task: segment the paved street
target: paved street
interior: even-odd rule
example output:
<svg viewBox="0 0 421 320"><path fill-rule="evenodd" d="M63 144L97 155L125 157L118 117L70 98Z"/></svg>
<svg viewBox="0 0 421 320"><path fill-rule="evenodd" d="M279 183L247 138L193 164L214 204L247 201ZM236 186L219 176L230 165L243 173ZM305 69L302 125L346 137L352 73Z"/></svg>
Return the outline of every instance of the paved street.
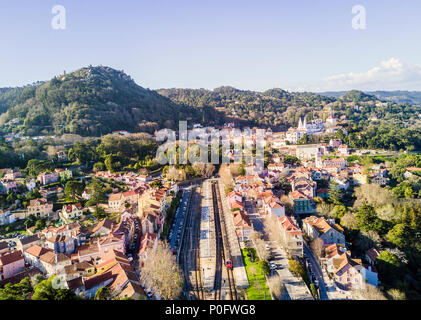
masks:
<svg viewBox="0 0 421 320"><path fill-rule="evenodd" d="M323 300L329 300L329 297L328 297L322 270L317 258L305 242L304 243L304 253L310 263L310 268L314 274L314 275L316 279L316 284L320 289L320 299Z"/></svg>
<svg viewBox="0 0 421 320"><path fill-rule="evenodd" d="M263 232L264 227L262 218L258 212L258 209L248 200L246 200L245 203L245 208L251 221L253 225L254 230L259 232Z"/></svg>
<svg viewBox="0 0 421 320"><path fill-rule="evenodd" d="M289 270L289 266L287 256L284 250L280 246L279 244L274 241L266 241L270 244L272 255L273 253L274 258L272 261L277 267L276 271L279 275L284 283L285 293L284 300L314 300L309 290L303 280L292 275Z"/></svg>
<svg viewBox="0 0 421 320"><path fill-rule="evenodd" d="M255 230L262 233L266 242L270 247L271 252L273 256L272 262L277 266L276 272L277 272L283 281L285 290L283 300L314 300L309 290L302 279L294 277L289 270L289 266L286 253L280 245L274 241L269 241L264 229L263 219L258 212L258 210L249 200L245 201L245 206L251 221Z"/></svg>

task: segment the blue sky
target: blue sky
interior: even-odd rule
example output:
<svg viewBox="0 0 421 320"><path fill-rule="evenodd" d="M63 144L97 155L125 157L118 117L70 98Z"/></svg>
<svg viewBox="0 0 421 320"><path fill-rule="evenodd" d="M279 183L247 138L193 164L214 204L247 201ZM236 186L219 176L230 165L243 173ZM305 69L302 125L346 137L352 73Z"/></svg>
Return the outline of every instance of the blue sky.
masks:
<svg viewBox="0 0 421 320"><path fill-rule="evenodd" d="M65 70L69 72L88 65L104 65L123 70L132 76L139 85L153 89L174 87L211 88L228 85L243 89L262 90L275 87L293 90L301 89L314 91L360 89L364 90L395 89L421 90L421 18L421 2L410 0L393 1L381 0L359 1L345 0L289 0L223 0L150 0L90 1L70 0L1 0L0 5L0 87L22 85L39 80L47 80ZM52 7L58 4L66 8L66 30L51 29ZM366 8L367 29L363 30L352 29L352 7L359 4Z"/></svg>

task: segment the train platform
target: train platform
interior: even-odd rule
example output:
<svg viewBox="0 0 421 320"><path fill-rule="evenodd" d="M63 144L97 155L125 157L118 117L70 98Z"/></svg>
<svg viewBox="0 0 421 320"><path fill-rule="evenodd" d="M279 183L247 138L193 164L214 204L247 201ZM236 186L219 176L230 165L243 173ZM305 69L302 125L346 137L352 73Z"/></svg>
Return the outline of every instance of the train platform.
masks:
<svg viewBox="0 0 421 320"><path fill-rule="evenodd" d="M231 212L228 207L224 188L222 182L221 184L218 179L218 183L220 191L221 200L223 208L224 219L226 226L229 245L233 263L233 271L235 283L237 288L245 288L249 286L249 282L247 276L246 270L243 261L241 253L240 244L237 236L235 232L235 228Z"/></svg>
<svg viewBox="0 0 421 320"><path fill-rule="evenodd" d="M203 289L206 291L211 291L214 289L216 261L215 228L211 186L208 179L203 184L201 190L201 197L202 195L200 211L201 209L200 234L200 243L199 247L200 251L200 269L202 277Z"/></svg>

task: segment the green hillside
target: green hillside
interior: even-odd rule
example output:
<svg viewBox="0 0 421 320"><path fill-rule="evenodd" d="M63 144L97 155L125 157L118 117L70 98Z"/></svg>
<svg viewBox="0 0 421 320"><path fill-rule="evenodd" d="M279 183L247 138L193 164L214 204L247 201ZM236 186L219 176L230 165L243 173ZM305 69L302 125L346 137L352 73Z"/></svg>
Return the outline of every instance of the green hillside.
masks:
<svg viewBox="0 0 421 320"><path fill-rule="evenodd" d="M137 131L148 127L151 131L159 127L174 127L179 119L185 119L189 117L193 119L200 119L200 112L189 107L177 105L153 91L140 87L126 74L108 67L86 67L69 74L54 78L50 81L25 88L3 89L0 98L0 108L7 111L0 116L0 125L7 127L7 123L14 119L22 120L22 124L12 130L27 135L73 133L88 136L97 136L117 130Z"/></svg>

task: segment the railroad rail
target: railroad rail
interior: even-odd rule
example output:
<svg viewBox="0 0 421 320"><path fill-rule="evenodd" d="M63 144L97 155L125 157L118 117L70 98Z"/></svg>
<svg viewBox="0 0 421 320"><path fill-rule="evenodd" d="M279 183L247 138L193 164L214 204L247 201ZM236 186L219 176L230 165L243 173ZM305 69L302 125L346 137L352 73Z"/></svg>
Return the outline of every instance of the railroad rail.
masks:
<svg viewBox="0 0 421 320"><path fill-rule="evenodd" d="M184 273L184 278L185 278L183 291L188 300L199 299L204 299L204 295L200 270L199 247L200 227L199 218L194 215L197 200L197 196L194 188L189 197L186 212L180 246L179 250L178 261Z"/></svg>
<svg viewBox="0 0 421 320"><path fill-rule="evenodd" d="M215 225L216 243L216 267L215 282L214 287L215 293L214 297L216 301L221 299L222 283L222 275L223 271L222 269L227 261L232 261L232 258L230 250L224 217L222 210L222 205L219 186L217 181L211 181L212 189L213 205ZM232 268L226 268L230 299L234 301L238 299Z"/></svg>

